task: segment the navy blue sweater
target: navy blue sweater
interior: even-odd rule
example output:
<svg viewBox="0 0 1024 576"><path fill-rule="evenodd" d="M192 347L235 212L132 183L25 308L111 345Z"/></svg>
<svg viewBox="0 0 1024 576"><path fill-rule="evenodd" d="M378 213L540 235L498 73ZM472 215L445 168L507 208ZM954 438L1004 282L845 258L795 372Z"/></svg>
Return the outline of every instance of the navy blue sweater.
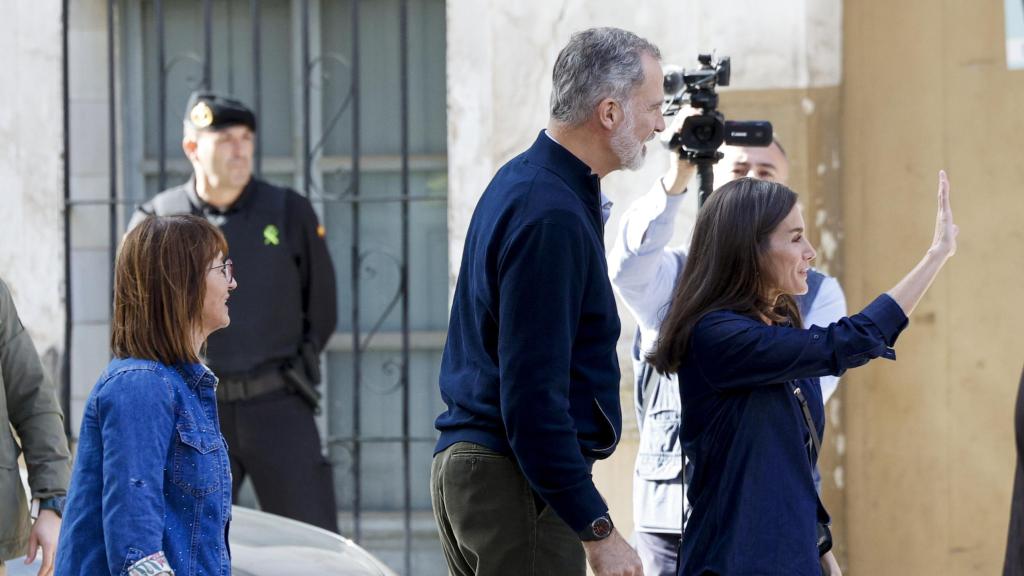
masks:
<svg viewBox="0 0 1024 576"><path fill-rule="evenodd" d="M793 389L798 386L805 393L819 438L824 430L824 413L818 376L837 375L879 357L896 358L891 347L908 321L902 310L888 295L881 295L861 312L824 328L816 326L805 329L771 326L738 313L724 310L708 313L698 322L678 374L683 402L681 441L686 454L694 463L693 479L686 494L693 508L683 538L679 576L697 576L709 572L733 576L818 576L820 571L816 546L816 521L828 522L828 516L818 498L812 478L811 438Z"/></svg>
<svg viewBox="0 0 1024 576"><path fill-rule="evenodd" d="M516 461L533 489L574 530L579 531L608 510L591 478L591 463L612 454L620 436L619 368L615 349L620 327L605 260L599 180L589 167L542 132L532 147L500 168L478 203L470 223L454 299L440 374L440 390L448 409L434 423L441 433L435 453L461 441L473 442L510 456Z"/></svg>

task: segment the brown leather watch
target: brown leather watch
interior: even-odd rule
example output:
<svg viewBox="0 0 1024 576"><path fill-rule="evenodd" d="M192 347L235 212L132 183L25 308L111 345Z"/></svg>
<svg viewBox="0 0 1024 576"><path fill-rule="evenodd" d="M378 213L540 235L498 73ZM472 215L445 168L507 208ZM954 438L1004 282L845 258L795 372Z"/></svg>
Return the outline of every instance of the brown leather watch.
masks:
<svg viewBox="0 0 1024 576"><path fill-rule="evenodd" d="M595 541L602 540L610 536L613 530L614 526L609 514L606 513L594 520L583 530L579 534L582 541Z"/></svg>

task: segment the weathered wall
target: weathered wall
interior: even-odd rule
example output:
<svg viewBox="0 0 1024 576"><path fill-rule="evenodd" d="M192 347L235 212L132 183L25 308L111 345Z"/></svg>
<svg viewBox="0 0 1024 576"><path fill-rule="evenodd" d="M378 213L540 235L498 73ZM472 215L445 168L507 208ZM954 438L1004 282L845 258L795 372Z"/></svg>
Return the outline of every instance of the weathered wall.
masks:
<svg viewBox="0 0 1024 576"><path fill-rule="evenodd" d="M60 0L9 0L4 3L3 16L0 21L0 176L0 276L10 285L21 317L51 373L58 369L64 338L63 282L63 236L62 213L63 175L62 29Z"/></svg>
<svg viewBox="0 0 1024 576"><path fill-rule="evenodd" d="M842 180L847 294L856 308L896 282L921 256L932 238L937 171L944 167L950 174L954 214L962 232L958 250L916 312L897 346L898 362L878 362L849 374L846 384L848 574L996 574L1001 572L1013 471L1013 407L1022 359L1020 287L1024 284L1024 196L1020 191L1024 165L1020 160L1020 134L1024 133L1024 73L1005 69L1003 2L950 2L864 0L844 3L844 82L842 93Z"/></svg>
<svg viewBox="0 0 1024 576"><path fill-rule="evenodd" d="M448 0L448 81L449 129L450 265L453 277L458 272L464 236L475 202L498 167L530 144L547 121L551 69L558 52L573 32L592 26L623 26L655 42L661 48L665 62L694 67L698 51L714 50L733 57L732 90L761 90L837 86L841 73L839 0L820 1L790 0L768 4L754 0L729 0L712 4L666 0L639 3L624 10L621 3L608 0L563 0L555 2L501 2L494 0ZM665 165L656 158L640 174L614 175L605 182L607 190L618 196L644 190ZM758 29L759 35L743 32Z"/></svg>
<svg viewBox="0 0 1024 576"><path fill-rule="evenodd" d="M70 417L73 434L77 436L85 402L93 384L109 360L109 335L108 318L111 305L109 227L109 205L104 203L110 195L110 129L107 8L106 0L74 0L69 3L69 102L70 190L71 200L78 203L71 212L71 272L73 329L71 337L71 402Z"/></svg>
<svg viewBox="0 0 1024 576"><path fill-rule="evenodd" d="M477 199L499 166L530 145L547 120L551 70L555 57L572 32L592 26L625 26L659 45L665 62L694 67L698 51L713 50L733 58L732 86L722 98L722 108L730 118L772 120L792 159L791 183L805 201L813 238L824 248L818 261L835 274L841 274L838 178L839 159L838 138L841 19L840 0L824 2L797 0L770 3L742 0L711 3L668 1L644 2L629 6L607 0L510 3L474 0L448 0L449 204L450 271L453 285L458 272L466 229ZM623 374L624 438L616 455L595 467L595 475L620 528L627 534L632 532L631 500L632 464L638 443L631 409L631 369L627 354L635 324L625 311L619 351ZM669 163L668 154L654 150L640 172L618 172L603 180L603 190L617 203L605 237L610 248L618 223L618 215L634 199L646 191ZM830 427L825 462L826 500L841 527L843 469L834 448L842 435ZM697 208L694 196L685 201L676 240L684 243ZM830 405L832 423L841 421L841 396Z"/></svg>

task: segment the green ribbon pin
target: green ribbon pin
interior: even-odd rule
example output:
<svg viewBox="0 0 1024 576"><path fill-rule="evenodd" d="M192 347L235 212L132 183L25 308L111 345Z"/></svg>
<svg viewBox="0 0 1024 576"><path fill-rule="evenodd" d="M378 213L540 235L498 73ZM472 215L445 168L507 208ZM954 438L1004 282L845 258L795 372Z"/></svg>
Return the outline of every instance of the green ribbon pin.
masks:
<svg viewBox="0 0 1024 576"><path fill-rule="evenodd" d="M265 245L272 245L276 246L280 244L279 234L279 230L275 225L271 224L264 227L263 233L264 241Z"/></svg>

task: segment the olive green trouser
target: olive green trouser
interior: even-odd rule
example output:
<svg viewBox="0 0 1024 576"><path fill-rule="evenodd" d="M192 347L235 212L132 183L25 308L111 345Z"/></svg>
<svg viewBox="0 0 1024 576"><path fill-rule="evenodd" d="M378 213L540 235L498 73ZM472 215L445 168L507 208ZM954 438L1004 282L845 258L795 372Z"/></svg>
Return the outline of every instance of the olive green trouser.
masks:
<svg viewBox="0 0 1024 576"><path fill-rule="evenodd" d="M436 455L433 460L430 485L433 511L451 576L584 576L586 572L586 559L580 539L551 508L535 495L516 463L499 453L472 443L458 442Z"/></svg>

